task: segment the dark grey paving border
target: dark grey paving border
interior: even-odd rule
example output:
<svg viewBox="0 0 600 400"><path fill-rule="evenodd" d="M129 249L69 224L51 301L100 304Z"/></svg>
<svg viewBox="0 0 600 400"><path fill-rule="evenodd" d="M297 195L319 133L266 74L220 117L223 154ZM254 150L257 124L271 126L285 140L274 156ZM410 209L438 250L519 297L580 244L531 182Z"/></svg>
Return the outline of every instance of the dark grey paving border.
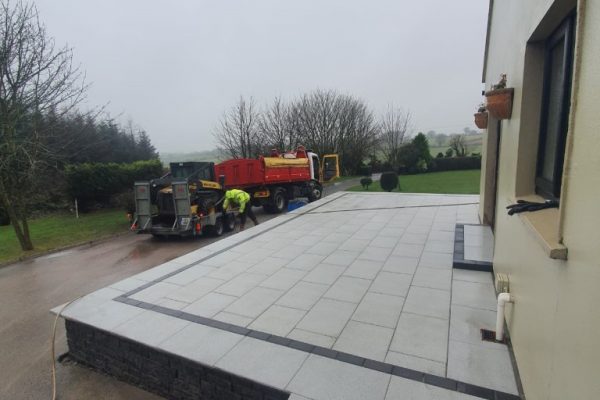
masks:
<svg viewBox="0 0 600 400"><path fill-rule="evenodd" d="M456 224L455 231L455 236L453 258L453 268L487 272L493 272L493 264L489 262L470 260L466 260L464 257L464 226L467 225L479 226L474 224Z"/></svg>
<svg viewBox="0 0 600 400"><path fill-rule="evenodd" d="M485 399L494 400L519 400L520 396L491 389L399 366L346 353L300 341L251 329L161 306L131 299L130 296L204 261L231 249L301 216L309 213L346 195L346 193L304 213L300 213L274 226L268 230L260 232L241 241L209 255L197 261L165 275L113 299L115 301L199 324L268 342L286 347L355 365L365 368L394 375L400 377ZM464 247L464 226L460 225L463 230L462 241ZM444 206L443 203L434 207ZM413 208L408 206L400 208Z"/></svg>

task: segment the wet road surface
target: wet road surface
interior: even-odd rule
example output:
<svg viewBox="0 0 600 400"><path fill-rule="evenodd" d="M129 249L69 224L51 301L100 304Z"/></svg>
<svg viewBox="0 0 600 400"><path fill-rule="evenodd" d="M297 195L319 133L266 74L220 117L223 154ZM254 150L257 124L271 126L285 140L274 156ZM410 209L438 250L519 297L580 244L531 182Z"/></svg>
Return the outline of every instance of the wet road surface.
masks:
<svg viewBox="0 0 600 400"><path fill-rule="evenodd" d="M92 245L86 245L0 268L0 399L50 399L52 395L50 346L54 316L48 313L51 308L158 265L218 240L218 238L207 238L159 241L147 235L127 234ZM57 363L57 397L62 400L101 399L134 400L159 398L135 387L77 365ZM56 355L67 352L64 324L60 322L57 332ZM325 188L324 195L331 194L357 184L357 179L342 182ZM261 209L255 207L255 213L260 222L277 216L263 213Z"/></svg>

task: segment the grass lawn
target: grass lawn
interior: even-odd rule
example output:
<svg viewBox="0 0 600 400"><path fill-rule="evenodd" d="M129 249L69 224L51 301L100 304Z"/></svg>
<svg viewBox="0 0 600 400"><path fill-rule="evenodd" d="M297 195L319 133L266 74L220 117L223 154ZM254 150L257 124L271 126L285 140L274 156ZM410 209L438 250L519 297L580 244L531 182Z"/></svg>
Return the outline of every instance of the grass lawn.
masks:
<svg viewBox="0 0 600 400"><path fill-rule="evenodd" d="M436 172L413 175L403 175L399 176L399 180L401 189L400 192L415 193L465 194L479 194L480 170L463 170L461 171L452 171ZM381 187L378 180L369 186L369 192L380 192L384 191ZM347 189L349 191L354 191L358 192L365 191L360 184Z"/></svg>
<svg viewBox="0 0 600 400"><path fill-rule="evenodd" d="M81 214L78 220L71 214L55 214L28 221L35 249L33 251L23 252L14 233L12 226L0 226L0 263L15 260L23 256L35 255L53 249L73 244L82 243L111 235L115 233L127 231L129 225L123 210L106 210L85 214Z"/></svg>

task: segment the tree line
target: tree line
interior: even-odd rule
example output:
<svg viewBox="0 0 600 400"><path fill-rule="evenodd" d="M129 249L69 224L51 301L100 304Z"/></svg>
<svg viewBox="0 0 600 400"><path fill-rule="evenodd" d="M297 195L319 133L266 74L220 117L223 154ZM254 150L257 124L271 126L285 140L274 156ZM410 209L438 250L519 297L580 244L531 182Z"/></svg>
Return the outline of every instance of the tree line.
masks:
<svg viewBox="0 0 600 400"><path fill-rule="evenodd" d="M410 112L390 106L383 116L377 117L362 99L332 90L317 89L289 101L277 97L266 107L259 108L253 99L241 97L222 117L214 133L218 148L229 156L235 158L253 158L259 155L268 153L270 149L288 150L303 145L319 154L336 153L340 155L340 165L343 174L356 174L370 156L380 152L389 160L397 163L396 156L411 128Z"/></svg>

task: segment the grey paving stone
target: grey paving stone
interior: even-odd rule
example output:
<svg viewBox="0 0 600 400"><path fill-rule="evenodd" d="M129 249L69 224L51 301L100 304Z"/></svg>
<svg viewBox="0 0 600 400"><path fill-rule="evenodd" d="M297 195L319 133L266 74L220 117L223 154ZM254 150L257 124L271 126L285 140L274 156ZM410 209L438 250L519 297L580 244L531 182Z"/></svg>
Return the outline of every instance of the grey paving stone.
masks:
<svg viewBox="0 0 600 400"><path fill-rule="evenodd" d="M384 262L388 259L389 255L391 254L392 248L384 248L380 247L368 246L362 251L358 257L359 259L375 261Z"/></svg>
<svg viewBox="0 0 600 400"><path fill-rule="evenodd" d="M282 258L292 260L305 253L311 246L303 246L292 243L283 247L271 255L274 257Z"/></svg>
<svg viewBox="0 0 600 400"><path fill-rule="evenodd" d="M498 348L494 346L485 346L453 341L449 341L448 364L448 377L461 381L489 388L514 394L518 394L513 370L507 348Z"/></svg>
<svg viewBox="0 0 600 400"><path fill-rule="evenodd" d="M297 269L306 271L310 271L316 267L325 257L320 255L314 254L303 254L290 261L287 265L286 263L286 268Z"/></svg>
<svg viewBox="0 0 600 400"><path fill-rule="evenodd" d="M439 269L423 267L419 267L416 271L413 280L412 285L417 286L438 289L450 291L452 278L452 270Z"/></svg>
<svg viewBox="0 0 600 400"><path fill-rule="evenodd" d="M248 272L245 272L241 274L221 285L214 290L216 292L232 296L240 297L267 279L269 275L252 273Z"/></svg>
<svg viewBox="0 0 600 400"><path fill-rule="evenodd" d="M313 399L346 400L380 400L384 399L390 376L387 374L315 355L311 355L287 387L288 390Z"/></svg>
<svg viewBox="0 0 600 400"><path fill-rule="evenodd" d="M134 278L128 278L114 283L109 287L123 292L127 292L129 291L137 288L147 283L146 281Z"/></svg>
<svg viewBox="0 0 600 400"><path fill-rule="evenodd" d="M248 326L251 329L262 331L281 336L285 336L289 334L299 321L303 318L306 313L306 311L274 305L269 308Z"/></svg>
<svg viewBox="0 0 600 400"><path fill-rule="evenodd" d="M454 280L452 284L453 288L452 289L452 304L461 305L469 307L491 310L496 310L497 306L497 301L495 295L495 289L491 283L479 283Z"/></svg>
<svg viewBox="0 0 600 400"><path fill-rule="evenodd" d="M336 265L345 267L350 265L357 257L360 253L357 251L351 251L337 250L333 252L323 260L323 264Z"/></svg>
<svg viewBox="0 0 600 400"><path fill-rule="evenodd" d="M247 242L252 244L254 248L246 251L243 251L243 255L237 258L237 260L242 261L248 261L257 263L261 262L272 255L276 250L270 249L260 248L256 248L257 245L251 242ZM240 251L242 250L236 247L236 250Z"/></svg>
<svg viewBox="0 0 600 400"><path fill-rule="evenodd" d="M283 266L290 262L289 260L275 257L267 257L254 265L247 270L248 272L262 274L271 275L276 272L280 270Z"/></svg>
<svg viewBox="0 0 600 400"><path fill-rule="evenodd" d="M165 279L163 282L172 283L183 286L188 284L196 280L201 277L213 272L217 268L201 265L196 265L184 270L181 272Z"/></svg>
<svg viewBox="0 0 600 400"><path fill-rule="evenodd" d="M481 283L493 284L493 275L489 272L475 271L459 269L453 269L453 279L458 280Z"/></svg>
<svg viewBox="0 0 600 400"><path fill-rule="evenodd" d="M426 243L427 239L427 233L412 233L410 231L410 226L406 231L401 238L399 242L405 244L414 244L423 245ZM425 232L428 232L428 230L425 230Z"/></svg>
<svg viewBox="0 0 600 400"><path fill-rule="evenodd" d="M191 303L199 299L209 293L227 281L206 277L202 277L197 280L189 284L174 291L168 293L164 296L173 300Z"/></svg>
<svg viewBox="0 0 600 400"><path fill-rule="evenodd" d="M177 285L169 283L159 282L141 291L136 293L129 297L135 300L151 303L153 303L165 297L168 297L168 295L181 289L181 287Z"/></svg>
<svg viewBox="0 0 600 400"><path fill-rule="evenodd" d="M187 306L181 310L185 312L209 318L221 311L237 299L237 297L218 293L210 293Z"/></svg>
<svg viewBox="0 0 600 400"><path fill-rule="evenodd" d="M265 287L282 290L286 291L292 287L301 279L308 273L307 271L295 269L282 268L260 284L261 287Z"/></svg>
<svg viewBox="0 0 600 400"><path fill-rule="evenodd" d="M430 237L425 244L424 252L450 253L453 253L454 247L454 241L447 240L441 241L443 240L432 240Z"/></svg>
<svg viewBox="0 0 600 400"><path fill-rule="evenodd" d="M273 386L277 388L284 388L294 376L308 356L307 353L252 338L246 337L241 341L230 351L216 363L217 367L250 379Z"/></svg>
<svg viewBox="0 0 600 400"><path fill-rule="evenodd" d="M63 311L62 315L75 320L81 322L107 330L111 330L115 327L146 311L140 308L116 302L97 296L88 295L71 304Z"/></svg>
<svg viewBox="0 0 600 400"><path fill-rule="evenodd" d="M362 298L371 284L370 280L341 276L322 297L351 302L358 303Z"/></svg>
<svg viewBox="0 0 600 400"><path fill-rule="evenodd" d="M323 238L323 242L337 243L338 245L344 242L349 239L353 235L350 233L346 233L336 232L331 234L327 235Z"/></svg>
<svg viewBox="0 0 600 400"><path fill-rule="evenodd" d="M150 311L146 311L114 328L112 331L117 334L151 346L155 346L159 343L173 335L191 323L181 319Z"/></svg>
<svg viewBox="0 0 600 400"><path fill-rule="evenodd" d="M271 288L256 287L227 307L224 311L252 318L256 318L277 300L284 292L280 290L270 289Z"/></svg>
<svg viewBox="0 0 600 400"><path fill-rule="evenodd" d="M454 230L450 231L437 230L432 228L430 232L428 237L428 241L435 241L454 242L455 237L454 236Z"/></svg>
<svg viewBox="0 0 600 400"><path fill-rule="evenodd" d="M429 234L431 227L431 220L427 219L428 220L417 221L417 223L413 222L404 230L407 235L415 235L413 237L419 237L418 243L422 240L420 237L423 234ZM404 243L409 243L412 241L405 240Z"/></svg>
<svg viewBox="0 0 600 400"><path fill-rule="evenodd" d="M239 342L243 337L236 334L198 324L191 323L167 339L160 343L161 348L171 353L208 365L212 365L223 356Z"/></svg>
<svg viewBox="0 0 600 400"><path fill-rule="evenodd" d="M412 277L407 274L401 274L382 271L378 274L369 290L371 292L379 293L403 297L406 297L408 292Z"/></svg>
<svg viewBox="0 0 600 400"><path fill-rule="evenodd" d="M419 258L423 252L424 246L423 244L416 244L398 243L391 253L396 256L415 258Z"/></svg>
<svg viewBox="0 0 600 400"><path fill-rule="evenodd" d="M381 235L376 237L370 242L369 246L374 247L393 248L397 245L400 238L399 237L387 236L383 236Z"/></svg>
<svg viewBox="0 0 600 400"><path fill-rule="evenodd" d="M315 254L317 255L328 256L334 251L338 248L339 244L337 243L326 242L322 242L313 246L306 251L307 254Z"/></svg>
<svg viewBox="0 0 600 400"><path fill-rule="evenodd" d="M287 293L278 300L276 304L288 307L304 310L309 310L330 287L326 285L308 282L299 282L293 287Z"/></svg>
<svg viewBox="0 0 600 400"><path fill-rule="evenodd" d="M494 311L462 306L455 304L451 306L450 331L450 340L452 340L474 344L482 344L494 346L498 348L506 348L505 345L482 341L481 336L480 329L495 330L496 316L496 312Z"/></svg>
<svg viewBox="0 0 600 400"><path fill-rule="evenodd" d="M377 275L383 266L383 262L364 259L357 259L345 270L344 275L347 276L358 278L373 280Z"/></svg>
<svg viewBox="0 0 600 400"><path fill-rule="evenodd" d="M415 257L396 256L396 255L391 254L385 263L382 269L384 271L396 273L414 274L419 261L419 259Z"/></svg>
<svg viewBox="0 0 600 400"><path fill-rule="evenodd" d="M351 239L346 240L339 248L339 250L354 251L362 251L368 244L369 246L369 240L351 238Z"/></svg>
<svg viewBox="0 0 600 400"><path fill-rule="evenodd" d="M180 310L190 305L190 303L178 301L166 298L163 298L156 302L157 305L165 307L174 310Z"/></svg>
<svg viewBox="0 0 600 400"><path fill-rule="evenodd" d="M255 262L235 260L236 261L231 261L220 267L205 276L212 278L226 280L230 280L244 272L248 269L255 264Z"/></svg>
<svg viewBox="0 0 600 400"><path fill-rule="evenodd" d="M395 328L397 324L404 302L404 298L400 297L383 294L368 292L359 304L352 317L353 320L377 325L390 328Z"/></svg>
<svg viewBox="0 0 600 400"><path fill-rule="evenodd" d="M405 230L403 228L393 227L386 227L380 231L379 236L385 236L399 239L401 237Z"/></svg>
<svg viewBox="0 0 600 400"><path fill-rule="evenodd" d="M318 243L323 239L322 235L311 234L313 235L304 235L296 240L295 240L294 244L296 245L305 246L313 246Z"/></svg>
<svg viewBox="0 0 600 400"><path fill-rule="evenodd" d="M337 337L344 327L355 309L356 305L351 303L328 299L320 299L313 307L302 320L298 323L297 328L329 336Z"/></svg>
<svg viewBox="0 0 600 400"><path fill-rule="evenodd" d="M464 394L419 382L394 376L392 376L385 400L475 400L478 398Z"/></svg>
<svg viewBox="0 0 600 400"><path fill-rule="evenodd" d="M390 350L397 352L437 361L442 363L446 363L447 345L448 322L441 319L435 318L403 312L400 317L399 322L390 346Z"/></svg>
<svg viewBox="0 0 600 400"><path fill-rule="evenodd" d="M320 264L310 272L302 279L303 281L317 283L330 285L334 283L342 273L346 270L345 266L326 264Z"/></svg>
<svg viewBox="0 0 600 400"><path fill-rule="evenodd" d="M336 350L371 359L379 361L384 361L394 330L389 328L353 321L350 320L334 344L333 349Z"/></svg>
<svg viewBox="0 0 600 400"><path fill-rule="evenodd" d="M428 252L424 251L421 256L419 263L419 266L431 268L448 269L452 269L453 255L450 253L442 253Z"/></svg>
<svg viewBox="0 0 600 400"><path fill-rule="evenodd" d="M253 318L248 317L226 312L221 312L212 317L215 320L242 327L246 327L253 322Z"/></svg>
<svg viewBox="0 0 600 400"><path fill-rule="evenodd" d="M426 359L393 351L389 351L384 362L403 367L444 377L446 373L446 367L445 363Z"/></svg>
<svg viewBox="0 0 600 400"><path fill-rule="evenodd" d="M287 336L288 338L312 344L313 345L328 348L332 347L336 339L333 337L302 330L296 328L291 331Z"/></svg>
<svg viewBox="0 0 600 400"><path fill-rule="evenodd" d="M407 297L405 303L403 311L416 314L444 319L448 319L450 310L450 292L436 289L424 288L415 286L411 286Z"/></svg>

